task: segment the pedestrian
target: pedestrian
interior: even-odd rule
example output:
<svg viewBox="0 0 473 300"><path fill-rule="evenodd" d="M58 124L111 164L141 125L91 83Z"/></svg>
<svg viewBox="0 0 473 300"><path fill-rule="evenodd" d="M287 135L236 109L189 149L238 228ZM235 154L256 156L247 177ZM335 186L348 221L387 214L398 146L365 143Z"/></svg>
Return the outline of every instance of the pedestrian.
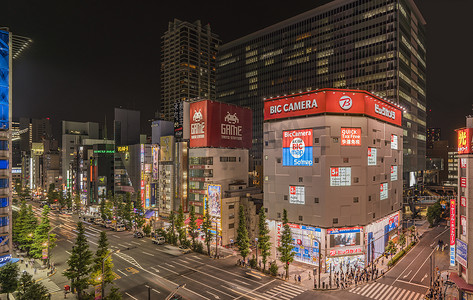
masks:
<svg viewBox="0 0 473 300"><path fill-rule="evenodd" d="M297 282L297 276L295 274L294 277L295 282Z"/></svg>
<svg viewBox="0 0 473 300"><path fill-rule="evenodd" d="M35 266L34 270L34 274L38 273L37 272L37 268Z"/></svg>
<svg viewBox="0 0 473 300"><path fill-rule="evenodd" d="M309 281L311 278L311 273L312 272L308 271L308 275Z"/></svg>
<svg viewBox="0 0 473 300"><path fill-rule="evenodd" d="M25 261L25 267L28 268L28 261Z"/></svg>
<svg viewBox="0 0 473 300"><path fill-rule="evenodd" d="M301 275L299 273L298 280L300 284L301 282Z"/></svg>

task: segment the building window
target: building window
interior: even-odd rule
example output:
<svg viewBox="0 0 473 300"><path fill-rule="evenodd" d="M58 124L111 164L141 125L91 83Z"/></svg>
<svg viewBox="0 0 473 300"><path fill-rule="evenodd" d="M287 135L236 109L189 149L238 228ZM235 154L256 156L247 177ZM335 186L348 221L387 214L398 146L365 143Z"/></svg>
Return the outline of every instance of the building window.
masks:
<svg viewBox="0 0 473 300"><path fill-rule="evenodd" d="M394 193L397 194L397 189L396 190L395 188Z"/></svg>
<svg viewBox="0 0 473 300"><path fill-rule="evenodd" d="M268 213L268 208L265 208L265 213Z"/></svg>
<svg viewBox="0 0 473 300"><path fill-rule="evenodd" d="M281 217L281 213L278 212L277 214L277 218L280 219Z"/></svg>
<svg viewBox="0 0 473 300"><path fill-rule="evenodd" d="M374 138L373 141L373 145L376 144L376 140Z"/></svg>
<svg viewBox="0 0 473 300"><path fill-rule="evenodd" d="M281 158L278 158L276 159L277 163L281 163Z"/></svg>
<svg viewBox="0 0 473 300"><path fill-rule="evenodd" d="M385 180L387 180L387 175L385 174L384 178L385 176Z"/></svg>
<svg viewBox="0 0 473 300"><path fill-rule="evenodd" d="M298 178L299 182L303 182L303 177L300 177Z"/></svg>
<svg viewBox="0 0 473 300"><path fill-rule="evenodd" d="M333 218L333 222L331 223L335 224L338 224L338 218Z"/></svg>
<svg viewBox="0 0 473 300"><path fill-rule="evenodd" d="M373 181L376 181L376 176L373 176Z"/></svg>
<svg viewBox="0 0 473 300"><path fill-rule="evenodd" d="M338 137L334 137L332 140L333 140L333 143L338 143Z"/></svg>
<svg viewBox="0 0 473 300"><path fill-rule="evenodd" d="M358 203L359 201L359 197L354 197L353 200L354 203Z"/></svg>
<svg viewBox="0 0 473 300"><path fill-rule="evenodd" d="M343 158L343 163L349 163L349 158Z"/></svg>
<svg viewBox="0 0 473 300"><path fill-rule="evenodd" d="M373 220L375 217L375 213L373 213Z"/></svg>
<svg viewBox="0 0 473 300"><path fill-rule="evenodd" d="M233 229L234 227L234 223L230 223L232 224L229 224L229 229Z"/></svg>
<svg viewBox="0 0 473 300"><path fill-rule="evenodd" d="M382 164L384 162L384 158L382 156L381 161Z"/></svg>
<svg viewBox="0 0 473 300"><path fill-rule="evenodd" d="M284 195L284 200L288 200L288 195Z"/></svg>
<svg viewBox="0 0 473 300"><path fill-rule="evenodd" d="M231 206L230 204L228 208L230 209L234 209L234 204L231 204Z"/></svg>
<svg viewBox="0 0 473 300"><path fill-rule="evenodd" d="M231 215L230 213L228 219L234 219L235 215L232 213Z"/></svg>
<svg viewBox="0 0 473 300"><path fill-rule="evenodd" d="M368 201L371 201L371 196L369 196L368 199Z"/></svg>
<svg viewBox="0 0 473 300"><path fill-rule="evenodd" d="M268 146L268 141L265 141L265 146Z"/></svg>
<svg viewBox="0 0 473 300"><path fill-rule="evenodd" d="M303 216L299 216L299 221L303 221Z"/></svg>
<svg viewBox="0 0 473 300"><path fill-rule="evenodd" d="M314 143L319 143L319 138L315 138L314 141Z"/></svg>
<svg viewBox="0 0 473 300"><path fill-rule="evenodd" d="M314 158L314 163L319 163L319 158L317 157Z"/></svg>
<svg viewBox="0 0 473 300"><path fill-rule="evenodd" d="M354 177L354 183L358 183L359 182L359 178L358 177Z"/></svg>

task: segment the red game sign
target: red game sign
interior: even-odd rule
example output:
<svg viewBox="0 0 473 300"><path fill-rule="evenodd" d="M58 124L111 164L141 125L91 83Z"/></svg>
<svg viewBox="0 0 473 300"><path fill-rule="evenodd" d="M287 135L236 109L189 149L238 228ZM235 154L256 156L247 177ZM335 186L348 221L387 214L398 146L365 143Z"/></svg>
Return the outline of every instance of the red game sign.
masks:
<svg viewBox="0 0 473 300"><path fill-rule="evenodd" d="M341 130L341 145L344 146L361 146L361 128L346 128L342 127Z"/></svg>
<svg viewBox="0 0 473 300"><path fill-rule="evenodd" d="M456 216L455 203L455 199L451 199L450 202L450 245L453 246L455 245L455 222Z"/></svg>

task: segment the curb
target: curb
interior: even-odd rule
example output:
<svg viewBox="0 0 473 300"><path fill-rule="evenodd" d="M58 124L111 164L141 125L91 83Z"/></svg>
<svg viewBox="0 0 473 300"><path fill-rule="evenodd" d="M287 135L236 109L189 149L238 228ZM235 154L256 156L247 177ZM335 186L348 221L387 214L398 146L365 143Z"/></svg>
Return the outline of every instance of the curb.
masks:
<svg viewBox="0 0 473 300"><path fill-rule="evenodd" d="M53 273L50 274L45 277L40 278L35 280L35 282L38 282L48 278L56 274L57 273L57 269L56 268L53 272Z"/></svg>

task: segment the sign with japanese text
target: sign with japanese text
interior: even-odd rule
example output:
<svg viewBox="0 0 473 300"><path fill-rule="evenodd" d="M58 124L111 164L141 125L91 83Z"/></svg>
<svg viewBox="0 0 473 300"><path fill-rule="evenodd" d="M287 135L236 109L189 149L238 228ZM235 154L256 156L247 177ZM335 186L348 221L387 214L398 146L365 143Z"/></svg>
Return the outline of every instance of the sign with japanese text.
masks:
<svg viewBox="0 0 473 300"><path fill-rule="evenodd" d="M283 166L313 166L313 133L312 129L303 129L300 130L283 131Z"/></svg>
<svg viewBox="0 0 473 300"><path fill-rule="evenodd" d="M344 146L361 146L361 128L346 128L342 127L341 130L341 145Z"/></svg>
<svg viewBox="0 0 473 300"><path fill-rule="evenodd" d="M460 158L460 167L462 168L466 168L467 166L467 162L466 158Z"/></svg>
<svg viewBox="0 0 473 300"><path fill-rule="evenodd" d="M375 148L370 148L369 146L368 151L368 166L374 166L376 165L377 157L377 149Z"/></svg>
<svg viewBox="0 0 473 300"><path fill-rule="evenodd" d="M330 186L351 186L351 167L331 167L330 170Z"/></svg>
<svg viewBox="0 0 473 300"><path fill-rule="evenodd" d="M305 204L305 187L303 186L291 186L293 185L289 186L289 203L292 204Z"/></svg>
<svg viewBox="0 0 473 300"><path fill-rule="evenodd" d="M391 149L397 150L398 148L398 136L393 134L391 136Z"/></svg>
<svg viewBox="0 0 473 300"><path fill-rule="evenodd" d="M466 201L467 203L466 198L465 196L461 196L460 201L461 199L460 203L462 207L466 207Z"/></svg>
<svg viewBox="0 0 473 300"><path fill-rule="evenodd" d="M466 236L467 234L467 220L466 216L462 215L460 218L461 231L461 235Z"/></svg>
<svg viewBox="0 0 473 300"><path fill-rule="evenodd" d="M354 254L361 253L363 252L361 247L355 247L357 248L339 249L341 248L335 249L331 249L329 253L331 257L332 256L337 256L350 254Z"/></svg>
<svg viewBox="0 0 473 300"><path fill-rule="evenodd" d="M398 180L398 166L394 165L392 165L391 168L391 181L395 181Z"/></svg>
<svg viewBox="0 0 473 300"><path fill-rule="evenodd" d="M455 226L456 214L455 199L451 199L450 202L450 265L453 266L455 265L455 241L456 243Z"/></svg>
<svg viewBox="0 0 473 300"><path fill-rule="evenodd" d="M460 186L463 187L467 187L467 179L465 177L461 177L460 180Z"/></svg>
<svg viewBox="0 0 473 300"><path fill-rule="evenodd" d="M459 239L457 239L456 242L456 261L457 261L466 268L468 267L467 261L468 253L468 244Z"/></svg>
<svg viewBox="0 0 473 300"><path fill-rule="evenodd" d="M380 200L384 200L388 198L388 183L384 183L380 184Z"/></svg>
<svg viewBox="0 0 473 300"><path fill-rule="evenodd" d="M472 153L472 145L473 139L472 141L473 136L472 131L473 133L473 128L463 128L465 129L461 129L457 130L458 140L458 144L457 142L458 148L458 154L467 154Z"/></svg>

